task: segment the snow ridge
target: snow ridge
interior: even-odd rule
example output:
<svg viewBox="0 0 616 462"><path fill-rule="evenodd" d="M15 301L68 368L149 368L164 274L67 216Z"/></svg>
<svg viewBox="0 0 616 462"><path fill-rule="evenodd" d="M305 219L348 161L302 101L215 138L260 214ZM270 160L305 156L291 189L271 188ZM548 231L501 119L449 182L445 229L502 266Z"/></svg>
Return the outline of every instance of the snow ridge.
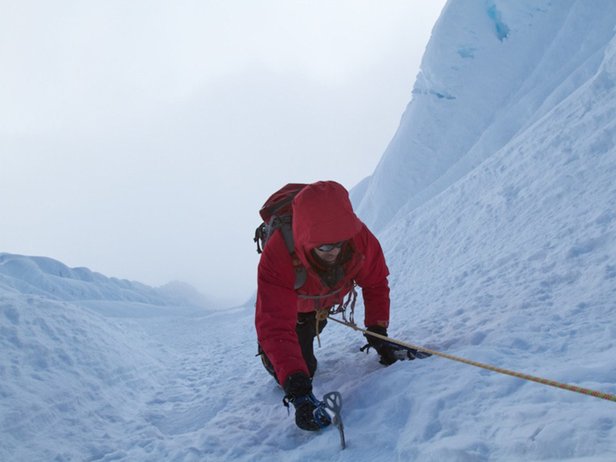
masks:
<svg viewBox="0 0 616 462"><path fill-rule="evenodd" d="M402 118L401 124L374 173L363 188L364 194L354 192L352 197L360 215L368 225L377 230L384 229L404 206L404 214L427 201L461 178L538 120L595 74L602 59L605 47L613 35L616 7L610 1L600 1L590 10L584 1L566 0L554 3L548 0L511 2L495 1L486 3L462 0L448 2L435 27L413 90L413 98ZM495 28L508 29L507 37L500 40Z"/></svg>
<svg viewBox="0 0 616 462"><path fill-rule="evenodd" d="M0 253L0 288L19 293L43 296L48 299L69 301L86 300L135 302L153 305L190 306L206 306L206 300L187 284L173 283L156 289L137 282L108 277L85 268L71 268L56 260L46 257L29 257L4 253Z"/></svg>

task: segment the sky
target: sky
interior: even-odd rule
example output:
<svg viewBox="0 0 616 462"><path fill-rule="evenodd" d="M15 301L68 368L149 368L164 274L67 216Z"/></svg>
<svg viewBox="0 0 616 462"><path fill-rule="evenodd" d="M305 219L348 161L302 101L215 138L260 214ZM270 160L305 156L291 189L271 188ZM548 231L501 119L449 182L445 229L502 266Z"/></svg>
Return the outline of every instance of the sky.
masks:
<svg viewBox="0 0 616 462"><path fill-rule="evenodd" d="M253 293L258 259L251 237L259 222L258 209L270 193L289 182L339 181L349 189L374 170L411 98L411 90L433 26L445 2L419 0L379 1L208 1L4 2L0 19L0 59L5 69L0 75L0 251L55 258L67 264L156 286L175 280L185 281L221 303L241 303Z"/></svg>

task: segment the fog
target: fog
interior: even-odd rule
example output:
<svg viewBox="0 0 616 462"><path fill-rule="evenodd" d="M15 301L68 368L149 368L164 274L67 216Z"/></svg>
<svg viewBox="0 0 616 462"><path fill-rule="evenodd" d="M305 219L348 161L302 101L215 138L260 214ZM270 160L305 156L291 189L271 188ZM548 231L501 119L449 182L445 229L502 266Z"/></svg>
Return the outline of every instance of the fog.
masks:
<svg viewBox="0 0 616 462"><path fill-rule="evenodd" d="M157 286L176 279L190 283L218 303L233 304L246 300L255 288L257 256L251 237L258 222L258 208L272 191L287 183L334 179L351 188L374 169L398 125L411 91L430 32L445 2L391 1L294 2L266 1L93 2L63 1L4 2L0 19L0 57L4 65L0 78L0 251L53 257L71 266L83 266L108 275Z"/></svg>

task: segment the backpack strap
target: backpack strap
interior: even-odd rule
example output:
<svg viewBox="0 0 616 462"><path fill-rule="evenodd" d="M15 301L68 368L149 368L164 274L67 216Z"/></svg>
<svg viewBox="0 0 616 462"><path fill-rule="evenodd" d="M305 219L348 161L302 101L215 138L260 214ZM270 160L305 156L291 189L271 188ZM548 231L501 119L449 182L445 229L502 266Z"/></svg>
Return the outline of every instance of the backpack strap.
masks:
<svg viewBox="0 0 616 462"><path fill-rule="evenodd" d="M307 272L297 255L295 251L295 247L292 229L292 220L291 215L278 216L274 215L267 224L262 224L257 230L255 236L255 242L257 242L258 250L262 250L259 246L259 233L271 236L271 235L275 229L280 229L284 241L288 251L291 256L293 265L295 272L295 277L294 290L301 288L305 283L307 279Z"/></svg>
<svg viewBox="0 0 616 462"><path fill-rule="evenodd" d="M290 214L282 217L274 216L270 222L270 226L272 229L279 228L283 236L284 241L287 248L290 254L295 254L295 247L293 235L292 230L292 223ZM277 224L273 224L274 221Z"/></svg>
<svg viewBox="0 0 616 462"><path fill-rule="evenodd" d="M295 276L294 291L302 287L306 281L307 277L306 269L302 264L296 254L291 222L291 215L280 217L276 217L279 221L279 227L286 246L291 256L294 269L295 269Z"/></svg>
<svg viewBox="0 0 616 462"><path fill-rule="evenodd" d="M295 247L291 225L290 220L290 216L289 219L284 221L280 227L283 238L291 256L294 269L295 269L295 276L294 291L302 287L306 281L307 277L306 268L302 264L295 251Z"/></svg>
<svg viewBox="0 0 616 462"><path fill-rule="evenodd" d="M300 262L295 253L290 256L292 256L294 269L295 269L295 279L294 290L300 289L304 284L306 282L307 276L306 268Z"/></svg>

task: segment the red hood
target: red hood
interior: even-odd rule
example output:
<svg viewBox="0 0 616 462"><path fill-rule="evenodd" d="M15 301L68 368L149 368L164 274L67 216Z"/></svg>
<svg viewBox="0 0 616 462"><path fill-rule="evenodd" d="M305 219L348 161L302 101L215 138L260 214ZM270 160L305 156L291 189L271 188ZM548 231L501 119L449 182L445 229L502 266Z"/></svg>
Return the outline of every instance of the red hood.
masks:
<svg viewBox="0 0 616 462"><path fill-rule="evenodd" d="M363 225L353 211L347 190L337 182L331 181L321 181L307 186L299 192L293 201L293 234L297 254L304 264L310 261L309 254L314 247L326 243L333 243L350 239L360 231Z"/></svg>

